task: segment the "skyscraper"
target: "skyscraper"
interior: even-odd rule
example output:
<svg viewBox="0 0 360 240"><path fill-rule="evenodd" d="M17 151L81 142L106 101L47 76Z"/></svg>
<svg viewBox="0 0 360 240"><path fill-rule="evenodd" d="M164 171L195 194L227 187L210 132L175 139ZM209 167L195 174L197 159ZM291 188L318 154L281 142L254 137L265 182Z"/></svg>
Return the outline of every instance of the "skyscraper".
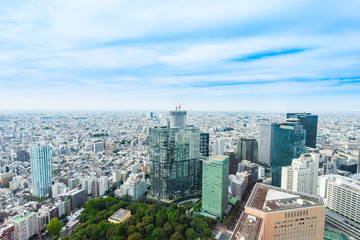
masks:
<svg viewBox="0 0 360 240"><path fill-rule="evenodd" d="M303 154L297 159L292 159L292 165L288 166L282 167L282 171L281 188L308 194L313 195L317 195L318 172L320 153L306 153L308 154Z"/></svg>
<svg viewBox="0 0 360 240"><path fill-rule="evenodd" d="M237 150L237 154L238 162L240 162L243 160L248 160L252 162L257 163L258 161L258 144L256 140L257 139L253 139L241 138L238 142Z"/></svg>
<svg viewBox="0 0 360 240"><path fill-rule="evenodd" d="M274 127L274 123L262 123L260 126L260 131L259 152L259 160L258 158L259 163L264 164L268 166L271 166L273 158L273 141Z"/></svg>
<svg viewBox="0 0 360 240"><path fill-rule="evenodd" d="M160 127L162 128L154 128L150 129L149 148L150 186L151 184L150 193L153 197L160 199L169 200L177 197L181 197L199 191L201 188L201 172L200 149L200 131L195 128L187 128L185 129Z"/></svg>
<svg viewBox="0 0 360 240"><path fill-rule="evenodd" d="M200 152L202 156L207 157L209 156L209 133L201 133L200 136Z"/></svg>
<svg viewBox="0 0 360 240"><path fill-rule="evenodd" d="M287 119L299 119L301 124L306 132L306 137L305 146L313 148L316 148L317 128L318 120L318 116L316 115L311 115L311 113L287 113Z"/></svg>
<svg viewBox="0 0 360 240"><path fill-rule="evenodd" d="M170 128L185 128L186 126L186 111L182 111L178 110L180 111L170 111Z"/></svg>
<svg viewBox="0 0 360 240"><path fill-rule="evenodd" d="M297 158L303 153L305 152L305 136L306 134L302 127L298 122L294 121L295 122L289 122L278 124L274 124L273 142L272 165L272 185L279 187L281 186L281 177L282 167L291 165L292 159Z"/></svg>
<svg viewBox="0 0 360 240"><path fill-rule="evenodd" d="M214 142L212 147L213 149L212 155L223 155L224 153L224 143L221 138L217 138Z"/></svg>
<svg viewBox="0 0 360 240"><path fill-rule="evenodd" d="M357 173L360 173L360 149L359 147L359 152L357 166Z"/></svg>
<svg viewBox="0 0 360 240"><path fill-rule="evenodd" d="M212 214L216 216L221 217L227 205L228 191L229 179L228 175L229 171L229 157L222 155L214 155L203 161L203 170L202 193L202 207L205 212Z"/></svg>
<svg viewBox="0 0 360 240"><path fill-rule="evenodd" d="M49 195L51 191L51 161L50 157L51 155L50 146L42 143L30 148L31 173L32 181L32 192L34 196L40 197L44 197Z"/></svg>

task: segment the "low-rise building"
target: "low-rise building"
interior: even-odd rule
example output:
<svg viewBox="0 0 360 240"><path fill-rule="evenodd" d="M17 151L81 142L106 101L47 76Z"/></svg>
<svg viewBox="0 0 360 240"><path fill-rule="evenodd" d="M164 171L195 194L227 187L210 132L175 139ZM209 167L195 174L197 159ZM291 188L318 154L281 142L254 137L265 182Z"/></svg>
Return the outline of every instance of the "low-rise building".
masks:
<svg viewBox="0 0 360 240"><path fill-rule="evenodd" d="M109 222L116 223L116 224L124 222L131 217L131 211L124 209L120 209L111 216L108 219Z"/></svg>

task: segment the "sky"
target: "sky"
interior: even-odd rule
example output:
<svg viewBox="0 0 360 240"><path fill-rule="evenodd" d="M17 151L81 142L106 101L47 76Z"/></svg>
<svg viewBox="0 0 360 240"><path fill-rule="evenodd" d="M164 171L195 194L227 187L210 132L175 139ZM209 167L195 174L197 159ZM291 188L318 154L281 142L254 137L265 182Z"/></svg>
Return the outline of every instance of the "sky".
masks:
<svg viewBox="0 0 360 240"><path fill-rule="evenodd" d="M294 111L360 111L360 0L331 1L327 0L257 0L253 1L235 0L184 0L180 1L128 0L59 0L55 1L41 0L0 0L0 110L164 110L175 109L175 104L180 103L183 109L210 111L271 111L279 112Z"/></svg>

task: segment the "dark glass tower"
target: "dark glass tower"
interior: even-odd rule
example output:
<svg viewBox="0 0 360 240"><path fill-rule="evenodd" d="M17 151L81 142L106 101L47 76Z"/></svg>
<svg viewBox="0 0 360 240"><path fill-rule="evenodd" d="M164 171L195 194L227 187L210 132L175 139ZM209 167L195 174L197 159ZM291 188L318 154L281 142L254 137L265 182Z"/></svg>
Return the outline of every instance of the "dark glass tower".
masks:
<svg viewBox="0 0 360 240"><path fill-rule="evenodd" d="M240 162L243 160L248 160L255 163L258 163L258 144L256 140L254 139L241 138L238 142L237 153L238 162Z"/></svg>
<svg viewBox="0 0 360 240"><path fill-rule="evenodd" d="M209 156L209 133L201 133L200 136L200 152L202 156L207 157Z"/></svg>
<svg viewBox="0 0 360 240"><path fill-rule="evenodd" d="M306 132L306 139L305 146L313 148L316 148L317 128L318 120L318 116L316 115L311 115L311 113L287 113L287 119L299 119L301 124Z"/></svg>
<svg viewBox="0 0 360 240"><path fill-rule="evenodd" d="M272 171L272 185L279 187L281 186L281 173L282 167L291 165L292 159L297 158L303 153L305 152L305 143L306 133L302 126L297 120L293 122L289 122L278 124L274 124L273 142Z"/></svg>
<svg viewBox="0 0 360 240"><path fill-rule="evenodd" d="M183 129L179 128L150 128L149 149L150 171L150 194L155 198L163 200L169 200L195 193L201 189L201 185L202 173L200 155L200 130L193 128L187 128Z"/></svg>

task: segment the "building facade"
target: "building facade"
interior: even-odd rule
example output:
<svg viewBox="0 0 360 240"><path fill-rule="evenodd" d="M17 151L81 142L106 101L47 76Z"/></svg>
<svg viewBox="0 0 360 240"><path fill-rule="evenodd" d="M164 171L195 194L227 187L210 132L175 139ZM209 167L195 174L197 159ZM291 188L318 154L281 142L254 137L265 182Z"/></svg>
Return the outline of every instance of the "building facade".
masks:
<svg viewBox="0 0 360 240"><path fill-rule="evenodd" d="M250 161L254 163L258 163L258 144L256 140L256 139L241 138L238 142L237 150L237 154L238 162L241 162L242 160L246 160Z"/></svg>
<svg viewBox="0 0 360 240"><path fill-rule="evenodd" d="M237 224L231 240L251 239L274 240L283 240L287 239L306 240L311 239L320 240L324 239L325 206L321 198L309 195L287 190L259 183L257 183L254 188L246 204L244 213L248 216L253 216L253 221L248 221L248 227L254 229L249 233L252 233L252 237L245 238L249 231L245 231L242 227L246 219L240 219ZM254 223L257 227L253 227ZM260 237L254 237L259 235Z"/></svg>
<svg viewBox="0 0 360 240"><path fill-rule="evenodd" d="M200 133L200 154L204 157L208 157L209 155L209 133Z"/></svg>
<svg viewBox="0 0 360 240"><path fill-rule="evenodd" d="M36 213L34 212L30 212L30 213L19 216L17 216L10 220L11 224L13 224L15 229L14 234L16 240L27 240L32 236L37 233L38 233L38 218Z"/></svg>
<svg viewBox="0 0 360 240"><path fill-rule="evenodd" d="M317 193L318 172L319 164L320 154L316 153L307 153L302 155L297 159L293 159L291 166L282 167L282 171L281 188L299 192L308 194L312 195L316 195Z"/></svg>
<svg viewBox="0 0 360 240"><path fill-rule="evenodd" d="M292 122L288 122L279 124L274 124L273 142L272 163L272 185L279 187L281 186L281 177L282 167L291 165L292 159L297 158L303 153L305 152L305 138L306 134L301 125L296 121Z"/></svg>
<svg viewBox="0 0 360 240"><path fill-rule="evenodd" d="M258 158L259 163L269 166L271 166L273 157L273 142L274 128L274 124L272 123L262 123L260 126L260 131L259 152L259 160Z"/></svg>
<svg viewBox="0 0 360 240"><path fill-rule="evenodd" d="M287 119L299 119L301 124L306 132L306 137L305 146L313 148L316 148L317 133L318 117L317 115L311 115L311 113L287 113Z"/></svg>
<svg viewBox="0 0 360 240"><path fill-rule="evenodd" d="M229 157L222 155L214 155L209 157L209 159L203 161L202 201L202 207L204 211L211 214L219 217L223 216L223 213L227 205L229 179L228 175L229 171Z"/></svg>
<svg viewBox="0 0 360 240"><path fill-rule="evenodd" d="M38 144L37 146L31 147L30 152L31 167L32 187L32 192L34 196L41 197L45 197L50 195L51 189L51 157L50 159L51 153L50 146L45 144Z"/></svg>
<svg viewBox="0 0 360 240"><path fill-rule="evenodd" d="M186 111L170 111L170 128L185 128L186 126Z"/></svg>
<svg viewBox="0 0 360 240"><path fill-rule="evenodd" d="M151 196L158 199L169 200L191 194L201 190L201 174L200 147L200 131L195 128L168 128L162 127L160 128L154 128L150 129L149 147L150 189Z"/></svg>

